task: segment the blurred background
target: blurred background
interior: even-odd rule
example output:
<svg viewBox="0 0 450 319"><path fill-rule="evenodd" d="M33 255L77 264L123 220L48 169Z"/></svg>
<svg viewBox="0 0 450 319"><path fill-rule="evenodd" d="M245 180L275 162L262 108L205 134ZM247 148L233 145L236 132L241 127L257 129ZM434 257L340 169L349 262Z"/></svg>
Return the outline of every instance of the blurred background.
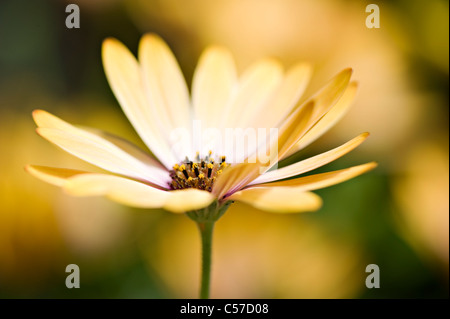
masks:
<svg viewBox="0 0 450 319"><path fill-rule="evenodd" d="M449 252L449 161L448 137L449 33L449 1L375 1L380 9L380 29L369 29L365 26L367 1L259 0L146 0L48 1L1 0L0 8L0 298L196 298L199 286L200 246L195 224L185 216L125 207L102 198L73 198L25 173L23 166L33 164L93 170L91 166L67 154L38 136L30 113L35 108L45 109L70 122L100 128L144 146L123 114L108 85L102 69L100 51L102 40L109 36L117 37L136 54L139 38L146 32L155 32L165 39L174 52L189 85L200 53L209 44L225 45L233 52L239 72L258 58L269 55L280 59L286 67L302 60L313 62L315 71L307 96L345 67L352 67L360 88L352 109L332 130L297 156L303 158L338 146L364 131L371 131L371 137L353 153L317 171L329 171L374 160L380 164L377 169L354 180L316 192L324 198L323 208L314 214L282 215L265 213L244 205L235 204L216 225L214 240L212 298L448 298ZM81 289L67 289L65 267L73 262L81 268ZM65 8L71 2L80 6L81 25L80 29L67 29ZM380 269L380 289L366 289L367 264L377 264Z"/></svg>

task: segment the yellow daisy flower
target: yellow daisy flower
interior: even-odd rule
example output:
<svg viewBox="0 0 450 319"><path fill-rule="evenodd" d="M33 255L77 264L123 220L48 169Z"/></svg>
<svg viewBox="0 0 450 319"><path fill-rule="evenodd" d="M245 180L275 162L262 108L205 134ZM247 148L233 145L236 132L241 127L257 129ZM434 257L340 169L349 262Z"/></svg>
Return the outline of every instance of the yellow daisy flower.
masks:
<svg viewBox="0 0 450 319"><path fill-rule="evenodd" d="M298 102L310 79L311 67L304 63L297 64L285 72L279 62L272 59L265 59L255 63L238 76L230 52L220 47L210 47L202 54L194 75L191 96L175 58L165 42L155 34L147 34L140 40L138 61L123 44L112 38L104 40L102 51L103 64L110 85L124 112L154 157L120 138L98 130L76 127L40 109L33 112L38 134L72 154L113 174L92 173L78 170L31 165L26 166L28 172L45 181L63 188L67 193L77 196L103 196L127 205L145 208L161 208L176 213L185 213L196 221L202 234L204 272L202 278L202 297L208 297L211 239L213 224L233 201L240 201L270 212L287 213L318 210L321 205L321 198L310 191L340 183L366 172L376 166L374 162L336 171L289 179L329 163L354 149L368 137L368 133L363 133L335 149L279 169L275 169L278 162L299 151L319 137L341 118L354 98L358 84L350 81L352 70L346 69L339 73L314 96L302 103ZM257 130L264 128L278 128L275 140L266 130L261 141L246 143L245 153L221 142L220 137L232 128L245 128ZM206 134L206 143L200 143L195 139L195 125L215 129L219 134ZM270 152L267 161L253 156ZM205 150L205 144L212 150Z"/></svg>
<svg viewBox="0 0 450 319"><path fill-rule="evenodd" d="M191 99L181 71L170 49L157 35L149 34L142 38L139 48L139 63L122 43L114 39L106 39L103 44L103 63L110 85L126 115L155 158L123 140L110 134L91 129L78 128L42 110L32 112L40 135L75 156L117 175L92 173L68 169L29 165L26 169L36 177L63 188L67 193L77 196L103 195L113 200L127 205L146 208L163 208L171 212L180 213L207 207L214 201L241 201L263 210L275 212L296 212L317 210L321 204L320 198L309 191L340 183L374 168L376 164L371 163L333 172L280 181L312 170L337 159L355 148L367 138L368 133L363 133L341 146L327 152L282 168L261 173L262 163L229 165L225 161L226 156L215 151L220 157L213 164L211 152L200 159L196 150L190 154L177 154L171 149L168 138L172 130L182 127L189 130L192 120L197 119L217 128L250 127L279 127L277 162L300 150L320 136L342 116L349 106L355 94L357 84L350 81L351 69L347 69L338 74L317 94L302 104L297 103L309 81L310 67L303 63L294 66L284 74L278 61L267 59L257 62L238 78L231 54L223 48L215 47L208 48L201 57L194 76ZM184 160L189 155L195 162ZM198 174L192 164L197 165Z"/></svg>

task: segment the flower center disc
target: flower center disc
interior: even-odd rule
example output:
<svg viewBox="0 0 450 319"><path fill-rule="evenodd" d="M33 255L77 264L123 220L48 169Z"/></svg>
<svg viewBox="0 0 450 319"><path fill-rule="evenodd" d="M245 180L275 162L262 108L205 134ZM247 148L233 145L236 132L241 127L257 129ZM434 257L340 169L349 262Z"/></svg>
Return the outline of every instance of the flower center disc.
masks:
<svg viewBox="0 0 450 319"><path fill-rule="evenodd" d="M185 161L182 162L173 166L173 170L170 171L170 175L172 179L170 186L172 190L191 188L195 188L211 192L214 183L218 175L220 175L227 166L230 166L225 161L225 156L220 156L220 163L214 161L214 160L211 156L211 151L205 158L200 158L197 152L196 161L191 161L186 157Z"/></svg>

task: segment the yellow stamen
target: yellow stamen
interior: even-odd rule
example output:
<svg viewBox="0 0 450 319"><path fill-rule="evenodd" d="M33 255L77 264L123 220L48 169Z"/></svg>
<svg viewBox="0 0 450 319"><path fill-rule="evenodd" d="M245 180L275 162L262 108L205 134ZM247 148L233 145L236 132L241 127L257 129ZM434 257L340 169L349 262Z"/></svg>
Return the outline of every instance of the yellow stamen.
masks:
<svg viewBox="0 0 450 319"><path fill-rule="evenodd" d="M180 170L184 175L187 180L189 177L189 175L187 171L186 172L186 168L184 164L182 164L179 169L180 169Z"/></svg>
<svg viewBox="0 0 450 319"><path fill-rule="evenodd" d="M191 162L187 156L184 161L174 165L171 173L172 181L170 187L175 190L178 189L195 188L211 192L217 177L223 173L223 169L226 169L230 164L225 161L225 156L217 156L217 163L215 163L214 158L211 157L213 151L210 151L208 155L202 158L198 158Z"/></svg>

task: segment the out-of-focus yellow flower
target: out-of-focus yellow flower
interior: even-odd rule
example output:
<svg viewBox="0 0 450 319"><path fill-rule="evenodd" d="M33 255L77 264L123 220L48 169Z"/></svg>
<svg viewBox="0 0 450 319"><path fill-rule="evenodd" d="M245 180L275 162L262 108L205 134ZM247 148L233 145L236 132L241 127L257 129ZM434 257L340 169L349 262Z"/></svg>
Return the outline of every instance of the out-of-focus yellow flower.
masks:
<svg viewBox="0 0 450 319"><path fill-rule="evenodd" d="M448 140L444 142L447 146L443 146L439 141L419 141L408 154L408 159L404 165L404 171L392 181L395 198L400 206L397 216L401 233L424 258L435 264L440 264L444 275L448 277L449 251L449 165L448 148L444 150L448 145Z"/></svg>
<svg viewBox="0 0 450 319"><path fill-rule="evenodd" d="M231 54L225 48L213 47L206 50L200 60L194 76L191 100L184 78L172 53L164 41L154 34L148 34L141 39L138 62L125 46L115 39L106 39L103 46L103 61L108 80L126 115L142 139L157 159L118 137L98 130L78 128L42 110L33 111L33 115L40 135L73 155L117 175L87 172L78 170L28 165L27 170L36 177L62 188L70 194L77 196L104 195L120 203L145 208L161 208L178 213L205 208L215 201L221 206L232 201L240 201L271 212L296 212L317 210L321 205L321 198L309 191L343 182L376 167L375 162L332 172L286 180L327 164L354 149L368 137L367 132L330 151L279 169L269 171L275 164L307 146L330 128L345 113L354 97L357 86L355 82L350 82L351 69L346 69L338 74L321 90L311 98L302 103L297 103L309 82L310 67L305 63L296 64L285 73L279 62L272 59L264 59L254 64L238 78ZM229 128L264 128L279 128L279 136L262 147L259 139L245 154L220 144L220 140L206 135L213 149L205 156L205 150L197 147L192 125L197 121L208 128L216 128L223 137ZM259 159L252 163L250 157L261 152L261 147L264 155L270 152L270 164ZM171 137L180 130L185 133L180 147ZM265 131L264 140L270 136ZM215 160L213 154L221 154Z"/></svg>

